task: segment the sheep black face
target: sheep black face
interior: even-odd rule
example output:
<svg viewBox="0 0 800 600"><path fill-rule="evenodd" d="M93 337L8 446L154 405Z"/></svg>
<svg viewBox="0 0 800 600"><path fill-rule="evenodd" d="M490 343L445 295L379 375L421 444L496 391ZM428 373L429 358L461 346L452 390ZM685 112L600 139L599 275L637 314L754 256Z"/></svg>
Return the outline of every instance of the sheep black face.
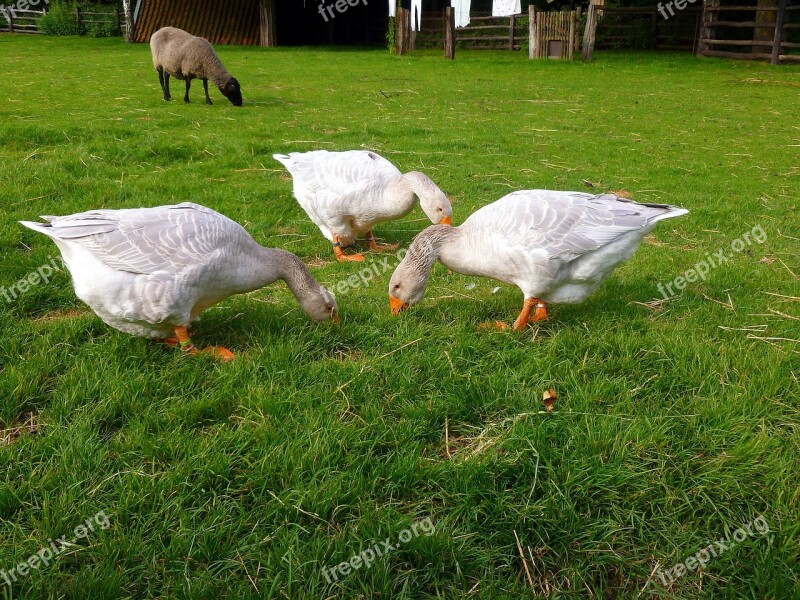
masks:
<svg viewBox="0 0 800 600"><path fill-rule="evenodd" d="M235 78L230 78L224 87L219 88L221 93L231 101L234 106L242 106L242 96L240 86L238 80Z"/></svg>

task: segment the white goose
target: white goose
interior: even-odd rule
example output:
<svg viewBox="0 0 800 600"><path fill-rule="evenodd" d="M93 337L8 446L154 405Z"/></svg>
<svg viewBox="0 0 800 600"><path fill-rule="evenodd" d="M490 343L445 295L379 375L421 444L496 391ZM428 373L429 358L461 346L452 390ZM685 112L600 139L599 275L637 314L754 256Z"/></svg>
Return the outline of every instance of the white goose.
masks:
<svg viewBox="0 0 800 600"><path fill-rule="evenodd" d="M661 220L687 214L687 210L669 205L641 204L613 195L592 195L584 193L540 190L516 191L476 211L459 227L431 226L417 235L404 259L395 270L389 285L390 305L393 315L422 300L433 263L438 259L451 270L464 274L484 276L518 286L524 294L524 306L513 327L517 330L525 329L535 307L533 322L547 318L547 303L579 303L595 290L614 268L631 256L644 236ZM508 327L498 321L497 327Z"/></svg>
<svg viewBox="0 0 800 600"><path fill-rule="evenodd" d="M76 294L107 324L126 333L150 338L175 338L169 341L192 353L196 352L187 331L189 324L205 309L232 295L249 292L281 279L285 281L308 316L315 320L337 319L335 300L330 293L316 282L300 259L287 251L262 247L239 224L208 208L191 203L125 210L95 210L61 217L43 216L46 223L20 221L23 225L48 236L56 243L72 276ZM234 358L229 350L219 347L208 350L222 359Z"/></svg>
<svg viewBox="0 0 800 600"><path fill-rule="evenodd" d="M293 178L294 194L300 205L329 241L338 260L364 261L362 254L346 255L341 249L354 243L359 235L365 234L370 248L374 250L394 250L398 245L384 245L376 243L372 230L377 223L403 217L413 209L417 196L421 207L433 224L450 224L452 215L451 204L446 196L429 177L419 172L401 173L391 162L370 151L329 152L321 150L303 153L277 154L272 156L285 166Z"/></svg>

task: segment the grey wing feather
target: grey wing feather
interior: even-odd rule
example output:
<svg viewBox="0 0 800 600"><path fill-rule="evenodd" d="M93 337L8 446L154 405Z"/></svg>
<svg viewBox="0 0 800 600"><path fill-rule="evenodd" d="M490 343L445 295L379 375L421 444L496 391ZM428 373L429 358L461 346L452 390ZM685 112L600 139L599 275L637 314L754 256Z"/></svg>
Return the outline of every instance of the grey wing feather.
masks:
<svg viewBox="0 0 800 600"><path fill-rule="evenodd" d="M239 225L214 211L192 203L148 209L115 210L98 210L53 219L48 226L50 236L77 243L112 268L138 274L147 274L163 270L177 272L188 266L204 263L218 250L234 239L249 236Z"/></svg>
<svg viewBox="0 0 800 600"><path fill-rule="evenodd" d="M307 189L313 191L330 190L340 194L349 193L358 187L375 185L378 181L382 182L400 176L399 170L389 161L370 151L329 152L322 150L303 153L291 153L287 155L274 155L287 169L296 181L300 182Z"/></svg>
<svg viewBox="0 0 800 600"><path fill-rule="evenodd" d="M666 205L650 205L638 203L609 194L597 196L578 192L553 192L542 190L532 190L509 194L496 203L505 223L503 227L509 244L544 249L551 258L565 258L569 260L607 245L625 234L636 231L644 232L658 220L686 213L683 209Z"/></svg>

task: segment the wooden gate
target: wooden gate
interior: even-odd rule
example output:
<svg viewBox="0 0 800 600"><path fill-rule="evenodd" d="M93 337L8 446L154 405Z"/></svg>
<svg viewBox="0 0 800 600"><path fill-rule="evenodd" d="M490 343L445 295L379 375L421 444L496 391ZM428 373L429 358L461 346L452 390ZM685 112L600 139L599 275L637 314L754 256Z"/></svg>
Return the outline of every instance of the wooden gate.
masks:
<svg viewBox="0 0 800 600"><path fill-rule="evenodd" d="M552 58L573 60L576 44L576 30L579 17L579 10L571 11L547 12L537 11L533 5L529 6L529 58Z"/></svg>
<svg viewBox="0 0 800 600"><path fill-rule="evenodd" d="M698 55L746 59L767 59L773 64L788 62L800 62L800 54L796 53L800 47L800 35L796 34L800 26L800 5L794 0L778 0L773 7L761 3L757 6L737 6L715 0L707 0L704 6L702 27L698 44Z"/></svg>

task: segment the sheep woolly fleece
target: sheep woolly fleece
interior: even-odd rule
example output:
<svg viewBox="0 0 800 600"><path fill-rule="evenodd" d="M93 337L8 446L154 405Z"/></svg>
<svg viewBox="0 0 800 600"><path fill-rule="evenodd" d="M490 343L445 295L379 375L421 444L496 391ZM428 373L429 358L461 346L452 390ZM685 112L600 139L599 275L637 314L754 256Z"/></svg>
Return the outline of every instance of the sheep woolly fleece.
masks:
<svg viewBox="0 0 800 600"><path fill-rule="evenodd" d="M171 27L165 27L152 34L150 42L154 66L157 70L160 65L172 76L181 80L188 78L206 79L210 80L219 88L223 88L232 77L223 65L209 42L202 38L194 36L182 30Z"/></svg>

